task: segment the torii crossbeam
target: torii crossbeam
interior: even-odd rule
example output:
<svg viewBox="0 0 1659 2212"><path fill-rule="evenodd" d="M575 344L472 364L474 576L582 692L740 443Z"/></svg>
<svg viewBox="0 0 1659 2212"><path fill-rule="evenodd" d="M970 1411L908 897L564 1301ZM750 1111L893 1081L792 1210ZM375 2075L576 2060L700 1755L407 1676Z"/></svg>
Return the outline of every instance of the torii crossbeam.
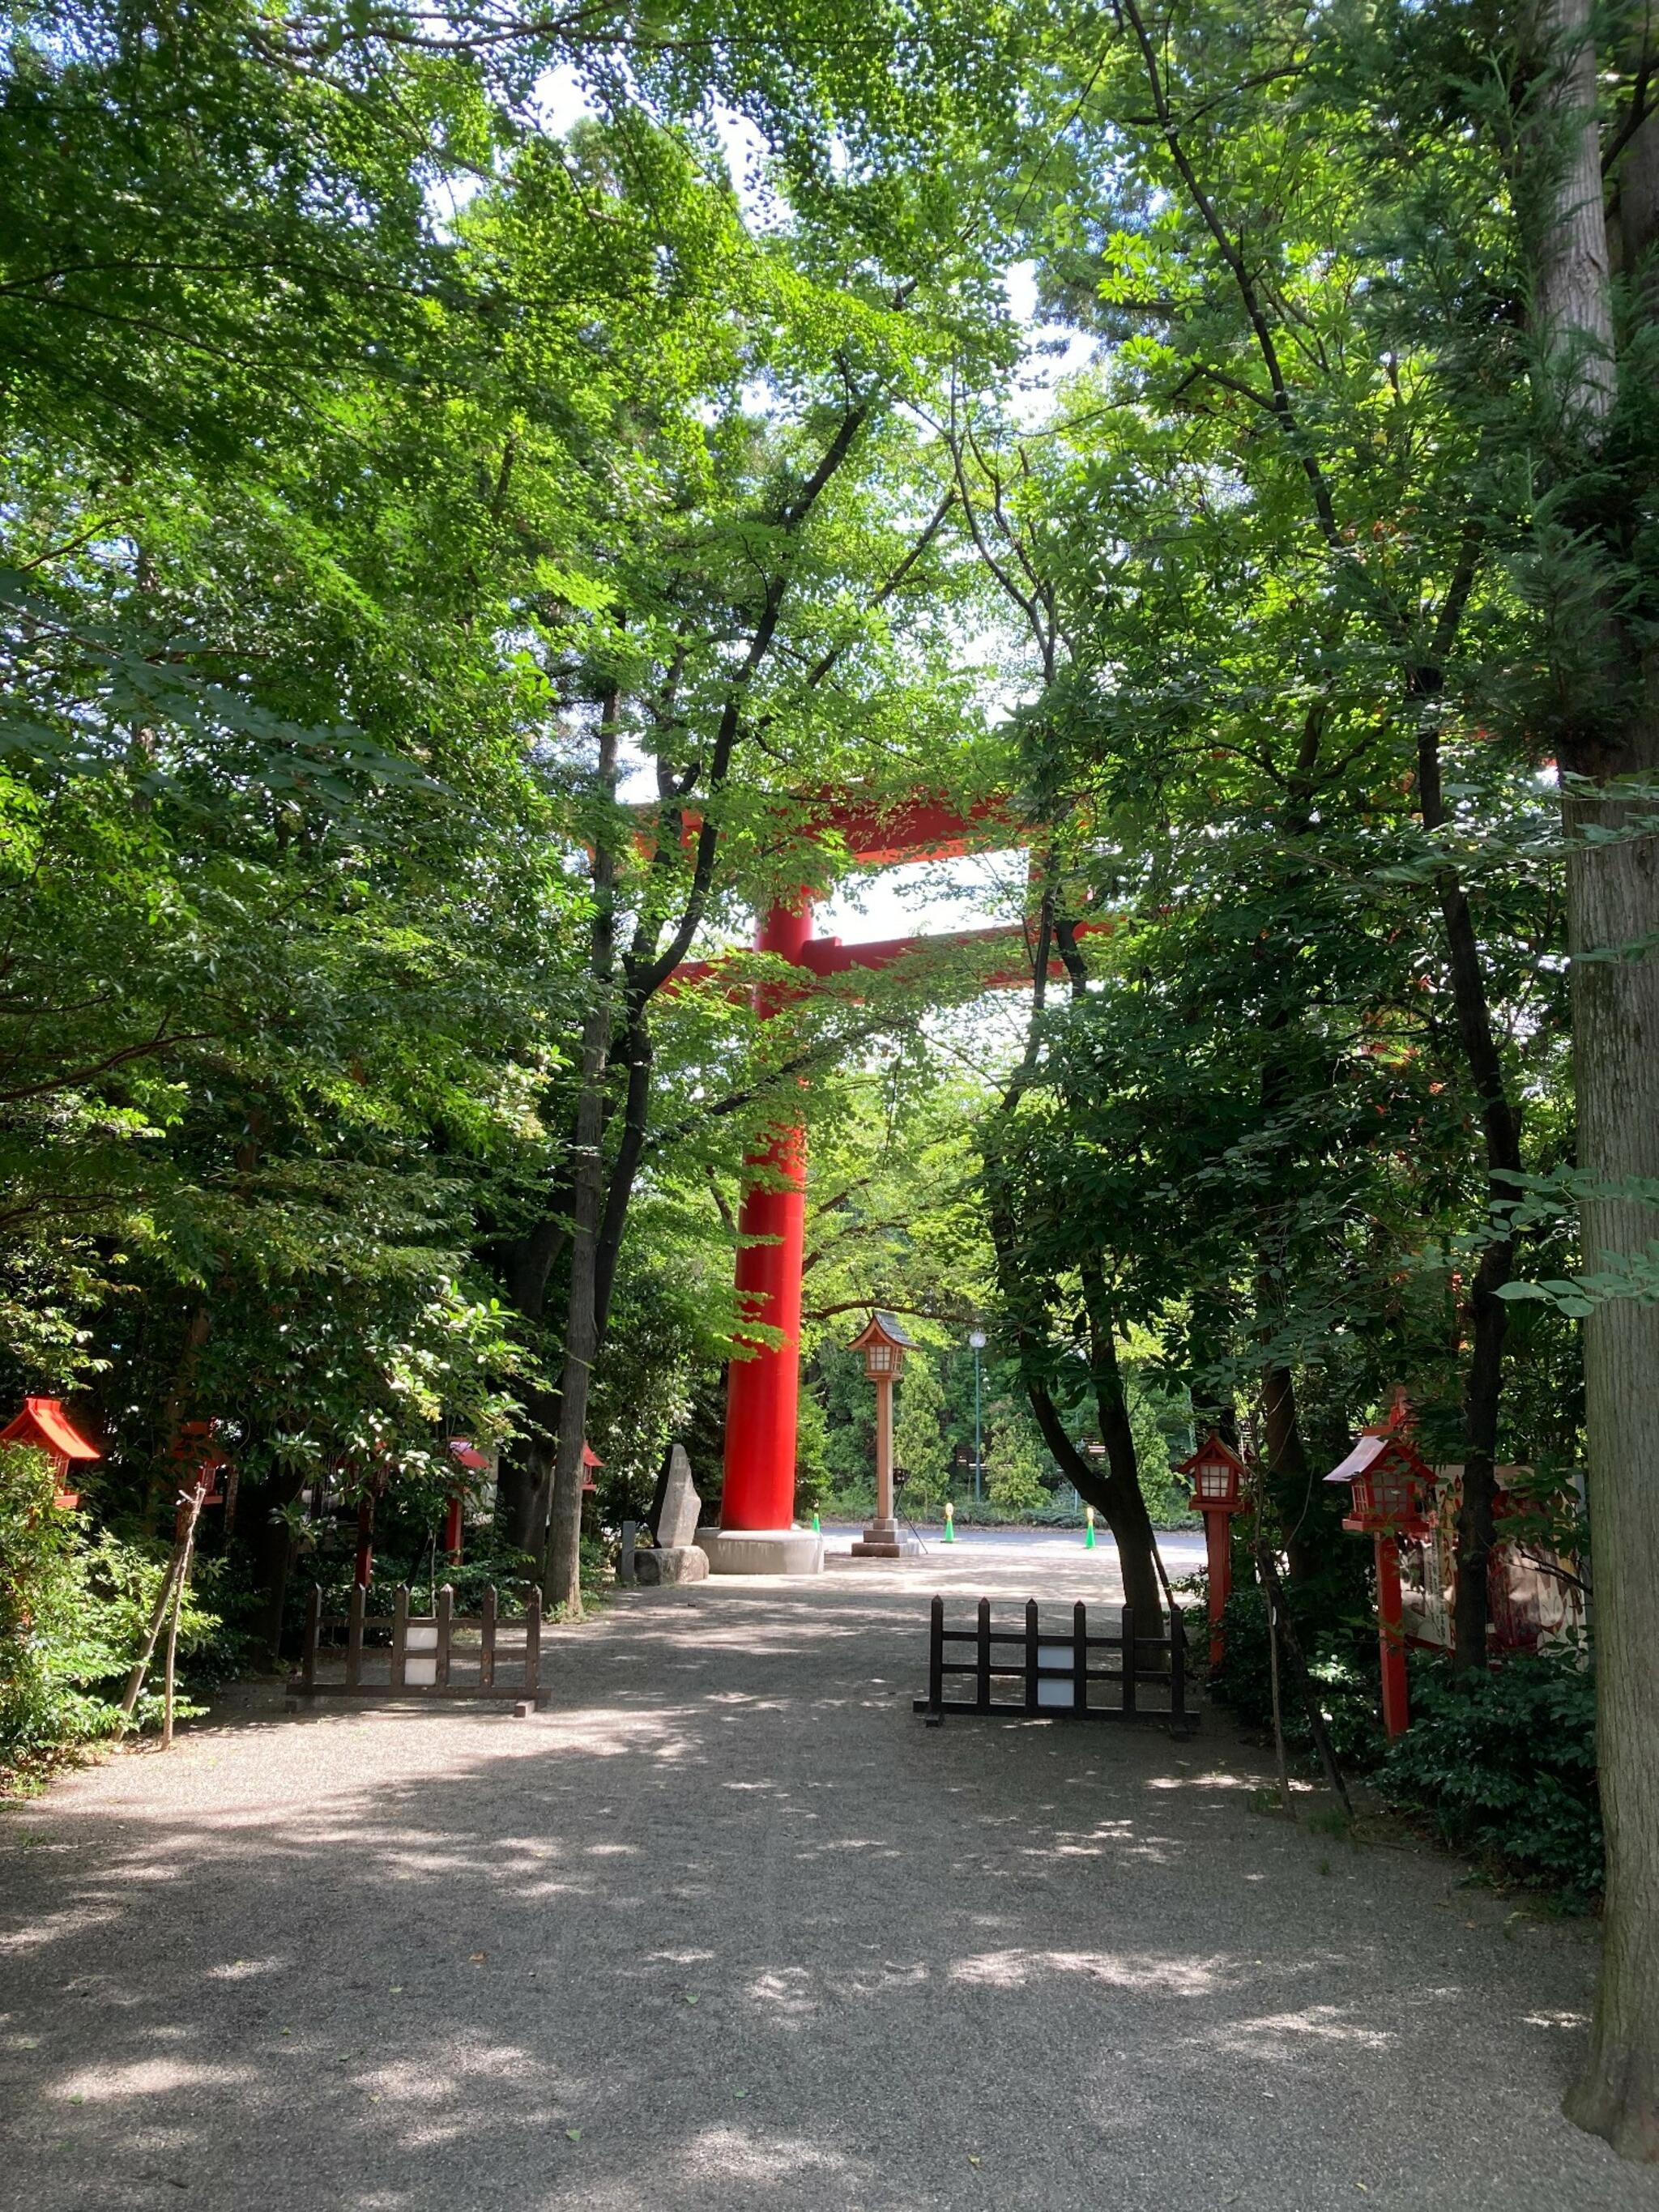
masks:
<svg viewBox="0 0 1659 2212"><path fill-rule="evenodd" d="M730 1365L724 1455L724 1485L720 1532L701 1534L716 1571L816 1571L822 1565L822 1543L793 1529L806 1188L805 1128L798 1120L777 1125L745 1158L746 1182L739 1214L736 1285L744 1319L776 1332L775 1342L743 1338L753 1348ZM826 807L822 819L842 838L851 856L867 866L956 857L971 849L994 850L1025 842L1024 833L994 803L964 811L920 798L883 811L853 800ZM787 961L816 977L885 969L918 951L1024 946L1019 926L933 937L915 936L850 945L811 935L814 893L804 888L792 901L774 904L758 923L754 949ZM985 988L1029 986L1032 979L1028 956L983 976ZM754 991L756 1010L764 1019L778 1011L789 994L763 984ZM679 971L686 981L707 977L711 963L693 963ZM1091 933L1111 927L1103 921L1079 926Z"/></svg>

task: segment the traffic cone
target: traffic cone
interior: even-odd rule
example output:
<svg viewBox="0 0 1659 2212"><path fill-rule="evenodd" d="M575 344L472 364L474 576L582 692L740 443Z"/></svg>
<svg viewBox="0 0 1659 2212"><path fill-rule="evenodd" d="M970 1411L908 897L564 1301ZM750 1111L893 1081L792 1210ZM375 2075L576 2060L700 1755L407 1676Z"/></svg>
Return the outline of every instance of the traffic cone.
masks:
<svg viewBox="0 0 1659 2212"><path fill-rule="evenodd" d="M954 1542L953 1504L951 1501L946 1500L944 1509L944 1528L942 1541L947 1543Z"/></svg>
<svg viewBox="0 0 1659 2212"><path fill-rule="evenodd" d="M1086 1522L1085 1541L1085 1548L1096 1548L1097 1541L1095 1522L1095 1513L1092 1506L1085 1507Z"/></svg>

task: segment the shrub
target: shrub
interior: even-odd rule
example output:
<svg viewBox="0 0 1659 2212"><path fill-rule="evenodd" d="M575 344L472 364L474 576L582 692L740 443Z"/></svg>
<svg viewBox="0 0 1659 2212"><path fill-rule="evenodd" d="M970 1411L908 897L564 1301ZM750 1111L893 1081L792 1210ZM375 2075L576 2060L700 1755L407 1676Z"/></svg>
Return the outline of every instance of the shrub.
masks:
<svg viewBox="0 0 1659 2212"><path fill-rule="evenodd" d="M0 1781L13 1790L36 1783L55 1759L120 1729L119 1696L166 1571L166 1561L105 1533L89 1545L82 1516L54 1508L55 1478L46 1455L23 1447L0 1446ZM216 1616L187 1596L180 1626L180 1650L188 1654L206 1645L217 1625ZM139 1725L160 1714L159 1680L140 1702Z"/></svg>
<svg viewBox="0 0 1659 2212"><path fill-rule="evenodd" d="M1380 1721L1380 1693L1375 1623L1315 1614L1303 1592L1292 1589L1286 1596L1295 1610L1299 1638L1335 1756L1344 1767L1366 1769L1376 1763L1384 1746ZM1265 1598L1255 1583L1234 1589L1224 1613L1224 1657L1212 1688L1247 1725L1265 1729L1272 1726L1271 1677ZM1292 1673L1287 1665L1281 1672L1282 1714L1287 1748L1299 1757L1312 1757L1313 1745L1304 1705ZM1191 1619L1199 1620L1203 1607L1195 1605Z"/></svg>
<svg viewBox="0 0 1659 2212"><path fill-rule="evenodd" d="M1418 1660L1412 1669L1412 1726L1388 1751L1376 1780L1387 1802L1421 1820L1442 1841L1484 1859L1507 1875L1552 1891L1571 1911L1591 1909L1604 1886L1603 1841L1597 1795L1594 1736L1594 1672L1570 1652L1511 1656L1490 1672L1457 1678L1439 1659Z"/></svg>
<svg viewBox="0 0 1659 2212"><path fill-rule="evenodd" d="M46 1455L21 1447L0 1447L0 1767L13 1771L33 1765L54 1750L110 1731L117 1722L106 1704L85 1693L82 1680L105 1673L106 1654L87 1612L82 1579L77 1571L78 1518L52 1504L57 1481Z"/></svg>

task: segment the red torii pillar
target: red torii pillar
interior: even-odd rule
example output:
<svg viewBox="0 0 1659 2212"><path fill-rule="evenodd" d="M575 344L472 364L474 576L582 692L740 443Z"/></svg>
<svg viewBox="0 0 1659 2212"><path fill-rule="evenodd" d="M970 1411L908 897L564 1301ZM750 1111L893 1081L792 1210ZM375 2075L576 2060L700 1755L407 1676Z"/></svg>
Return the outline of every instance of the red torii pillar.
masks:
<svg viewBox="0 0 1659 2212"><path fill-rule="evenodd" d="M741 1202L736 1283L744 1316L780 1332L783 1341L775 1348L757 1342L750 1355L732 1362L729 1370L721 1530L737 1532L788 1530L793 1517L805 1204L805 1132L799 1121L776 1126L763 1145L745 1157L746 1191ZM805 890L793 905L774 905L763 919L756 936L756 949L802 965L811 930L811 899ZM768 1018L778 1010L781 994L774 987L761 987L756 993L757 1011Z"/></svg>

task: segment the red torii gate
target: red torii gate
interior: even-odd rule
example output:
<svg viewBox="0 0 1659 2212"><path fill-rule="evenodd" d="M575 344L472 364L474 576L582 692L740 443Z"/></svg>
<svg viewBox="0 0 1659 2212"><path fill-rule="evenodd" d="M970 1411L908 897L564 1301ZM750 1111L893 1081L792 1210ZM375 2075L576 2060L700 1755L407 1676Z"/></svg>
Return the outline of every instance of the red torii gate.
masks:
<svg viewBox="0 0 1659 2212"><path fill-rule="evenodd" d="M805 1132L799 1121L779 1125L744 1161L765 1179L748 1185L741 1202L735 1282L744 1317L779 1333L775 1346L745 1338L754 1349L729 1366L720 1534L741 1540L732 1546L711 1545L716 1571L814 1571L822 1559L817 1544L797 1559L784 1540L792 1528L795 1480L805 1207ZM1024 842L1026 833L995 800L963 810L920 797L888 808L852 800L827 805L821 820L842 836L852 857L867 866L953 857L973 848L989 850ZM811 936L814 892L804 887L793 901L774 904L759 921L754 949L782 958L817 977L885 969L919 950L1024 944L1019 926L930 937L913 936L848 945ZM985 975L986 988L1030 983L1029 957ZM785 988L763 984L753 994L757 1012L769 1018L791 995ZM708 976L713 964L700 962L679 971L687 981ZM1112 927L1102 921L1079 926L1091 934Z"/></svg>

